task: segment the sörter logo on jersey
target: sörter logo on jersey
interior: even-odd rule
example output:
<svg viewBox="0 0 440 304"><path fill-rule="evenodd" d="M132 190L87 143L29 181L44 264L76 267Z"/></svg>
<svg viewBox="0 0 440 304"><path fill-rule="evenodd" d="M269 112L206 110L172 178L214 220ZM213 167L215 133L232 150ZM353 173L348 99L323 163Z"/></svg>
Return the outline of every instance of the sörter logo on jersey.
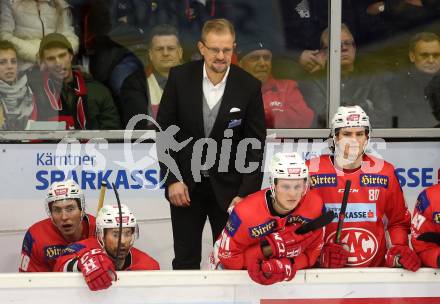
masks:
<svg viewBox="0 0 440 304"><path fill-rule="evenodd" d="M440 224L440 212L433 212L433 222L437 224Z"/></svg>
<svg viewBox="0 0 440 304"><path fill-rule="evenodd" d="M389 181L389 177L384 175L372 174L361 174L360 177L360 186L371 187L377 187L388 188Z"/></svg>
<svg viewBox="0 0 440 304"><path fill-rule="evenodd" d="M274 219L272 219L262 224L252 227L248 228L250 237L255 238L259 238L266 235L270 234L274 229L277 225L277 221Z"/></svg>
<svg viewBox="0 0 440 304"><path fill-rule="evenodd" d="M44 247L44 255L46 260L56 259L57 258L63 254L67 246L65 245L51 245L53 246L48 246Z"/></svg>
<svg viewBox="0 0 440 304"><path fill-rule="evenodd" d="M367 267L378 251L378 242L376 237L373 233L368 230L360 228L346 228L342 230L341 238L341 242L348 245L350 253L348 258L348 262L346 266L363 266ZM336 230L326 237L326 243L331 242L335 239Z"/></svg>
<svg viewBox="0 0 440 304"><path fill-rule="evenodd" d="M310 184L312 188L327 187L336 187L337 185L337 178L336 174L316 174L310 176Z"/></svg>

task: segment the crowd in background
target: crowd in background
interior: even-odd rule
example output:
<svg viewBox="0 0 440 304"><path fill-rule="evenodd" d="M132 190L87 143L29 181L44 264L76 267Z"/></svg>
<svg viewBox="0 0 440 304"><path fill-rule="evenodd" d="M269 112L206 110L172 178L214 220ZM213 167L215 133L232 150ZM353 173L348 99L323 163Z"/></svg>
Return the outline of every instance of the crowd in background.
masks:
<svg viewBox="0 0 440 304"><path fill-rule="evenodd" d="M204 21L214 18L226 18L234 24L236 31L236 47L232 61L261 81L267 128L327 128L328 122L326 63L328 56L328 1L310 0L278 1L220 0L2 0L0 8L0 130L69 129L123 129L135 114L148 114L155 117L170 68L188 61L201 59L196 46ZM440 102L438 96L440 61L440 3L436 0L363 0L359 1L342 0L341 67L341 105L361 105L372 118L373 127L437 127L440 119ZM49 38L49 51L63 46L68 53L60 65L60 58L47 58L47 49L42 48L42 39L55 32L60 36ZM141 121L135 128L142 129L151 127Z"/></svg>

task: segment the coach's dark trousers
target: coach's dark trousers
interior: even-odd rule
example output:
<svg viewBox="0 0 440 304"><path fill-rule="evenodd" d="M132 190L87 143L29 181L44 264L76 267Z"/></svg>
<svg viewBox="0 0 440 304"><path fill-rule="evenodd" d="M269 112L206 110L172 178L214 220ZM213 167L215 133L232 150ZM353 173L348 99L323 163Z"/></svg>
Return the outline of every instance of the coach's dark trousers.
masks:
<svg viewBox="0 0 440 304"><path fill-rule="evenodd" d="M175 257L172 263L173 269L200 269L202 246L202 235L207 216L209 219L212 231L213 243L215 242L225 225L228 218L228 213L222 210L217 202L208 177L202 177L201 182L196 184L196 186L190 194L190 207L177 207L171 204L171 214L174 244L174 249Z"/></svg>

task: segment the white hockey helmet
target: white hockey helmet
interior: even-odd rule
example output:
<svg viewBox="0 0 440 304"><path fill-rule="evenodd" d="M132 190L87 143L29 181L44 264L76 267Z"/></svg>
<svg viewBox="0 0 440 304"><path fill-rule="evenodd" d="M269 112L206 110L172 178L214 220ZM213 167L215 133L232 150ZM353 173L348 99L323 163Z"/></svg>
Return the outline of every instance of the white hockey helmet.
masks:
<svg viewBox="0 0 440 304"><path fill-rule="evenodd" d="M369 131L371 131L371 127L368 115L365 112L360 106L354 105L356 106L340 106L334 116L331 122L331 135L334 136L337 130L341 128L350 127L365 127Z"/></svg>
<svg viewBox="0 0 440 304"><path fill-rule="evenodd" d="M84 216L86 207L85 202L85 198L83 192L77 183L74 180L70 179L62 182L56 182L52 183L48 191L45 201L45 205L48 216L52 218L51 209L50 207L51 203L61 200L70 199L74 199L79 201L81 209L82 216Z"/></svg>
<svg viewBox="0 0 440 304"><path fill-rule="evenodd" d="M309 171L307 166L304 160L299 153L295 152L289 153L276 153L272 158L270 162L269 168L270 178L270 188L273 196L275 199L275 179L306 179L307 184L308 186ZM307 187L303 195L304 195L308 187Z"/></svg>
<svg viewBox="0 0 440 304"><path fill-rule="evenodd" d="M299 153L295 152L290 153L277 153L272 157L269 168L271 181L277 178L286 179L307 179L309 175L308 168L304 160Z"/></svg>
<svg viewBox="0 0 440 304"><path fill-rule="evenodd" d="M100 244L104 249L104 241L105 229L112 228L120 228L120 217L118 205L104 205L100 210L96 218L96 233L97 239ZM135 239L138 239L139 235L139 230L137 222L135 216L125 204L121 204L122 228L134 228L134 237L132 241L131 245L133 245Z"/></svg>

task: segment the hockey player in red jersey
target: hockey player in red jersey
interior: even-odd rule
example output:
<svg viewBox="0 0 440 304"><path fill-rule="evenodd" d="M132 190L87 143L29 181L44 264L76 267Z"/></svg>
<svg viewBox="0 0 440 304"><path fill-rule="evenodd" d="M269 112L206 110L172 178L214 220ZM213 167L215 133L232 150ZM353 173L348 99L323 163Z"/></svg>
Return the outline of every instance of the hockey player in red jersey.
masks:
<svg viewBox="0 0 440 304"><path fill-rule="evenodd" d="M85 213L86 204L83 192L76 182L72 180L68 180L64 182L55 182L50 187L45 202L46 210L49 218L38 222L31 226L25 234L22 246L21 259L19 267L19 272L52 272L56 260L70 243L94 236L95 232L95 218L91 215Z"/></svg>
<svg viewBox="0 0 440 304"><path fill-rule="evenodd" d="M345 185L347 180L351 180L351 185L343 227L339 243L335 243L335 236L337 229L337 219L326 227L323 247L320 259L320 266L326 268L336 268L348 266L355 267L403 267L415 272L420 266L420 261L414 251L408 247L408 237L410 226L410 214L405 203L402 190L395 175L393 165L383 160L364 153L368 143L371 130L368 115L358 106L351 107L339 107L331 123L331 135L333 139L333 155L323 155L308 161L312 191L321 196L327 209L339 214ZM387 245L385 233L387 229L391 242Z"/></svg>
<svg viewBox="0 0 440 304"><path fill-rule="evenodd" d="M82 271L85 280L91 290L98 290L105 289L111 286L112 280L116 280L116 275L115 270L160 270L159 263L147 254L133 247L134 241L138 238L139 234L138 224L134 215L125 204L121 204L122 227L121 242L118 255L119 222L119 209L117 205L105 206L100 210L96 219L96 238L91 238L72 244L66 248L65 252L57 261L54 270L67 272Z"/></svg>
<svg viewBox="0 0 440 304"><path fill-rule="evenodd" d="M310 267L314 264L319 255L323 240L322 228L303 235L295 234L296 229L302 225L320 216L323 210L323 204L321 198L317 195L308 191L308 170L304 161L298 153L276 153L271 160L270 169L270 188L262 190L250 195L235 206L230 215L226 225L215 245L210 258L212 269L247 269L250 276L255 282L266 285L278 282L291 280L295 275L297 270Z"/></svg>
<svg viewBox="0 0 440 304"><path fill-rule="evenodd" d="M416 251L422 262L422 265L435 268L440 268L440 245L438 242L440 235L440 183L427 188L419 194L413 215L411 230L411 242L415 251ZM437 234L437 242L427 242L416 239L420 235L428 232Z"/></svg>

